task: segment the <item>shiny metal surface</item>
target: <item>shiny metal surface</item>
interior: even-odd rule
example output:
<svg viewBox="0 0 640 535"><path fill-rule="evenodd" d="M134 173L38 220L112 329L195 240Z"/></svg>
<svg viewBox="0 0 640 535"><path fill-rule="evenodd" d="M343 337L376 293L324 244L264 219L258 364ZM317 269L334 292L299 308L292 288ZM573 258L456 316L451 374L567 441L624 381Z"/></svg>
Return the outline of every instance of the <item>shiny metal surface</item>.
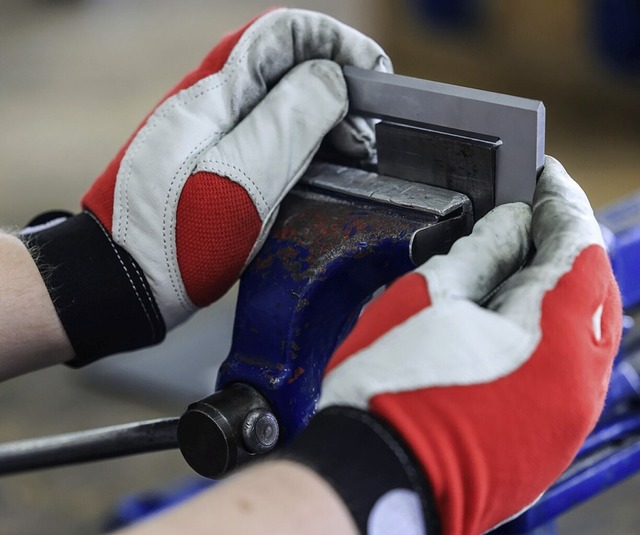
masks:
<svg viewBox="0 0 640 535"><path fill-rule="evenodd" d="M168 418L113 426L47 437L0 444L0 471L2 475L32 470L113 458L135 454L177 448L176 430L179 418Z"/></svg>

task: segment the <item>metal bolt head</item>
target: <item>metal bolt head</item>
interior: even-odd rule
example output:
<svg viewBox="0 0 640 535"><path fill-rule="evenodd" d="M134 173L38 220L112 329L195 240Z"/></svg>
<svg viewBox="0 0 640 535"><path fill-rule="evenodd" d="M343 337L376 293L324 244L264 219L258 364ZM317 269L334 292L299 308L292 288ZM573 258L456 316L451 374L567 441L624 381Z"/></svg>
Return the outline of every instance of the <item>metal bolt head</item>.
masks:
<svg viewBox="0 0 640 535"><path fill-rule="evenodd" d="M264 409L254 409L248 413L244 420L242 427L242 438L244 446L249 453L260 454L268 452L276 445L279 435L279 428L278 421L272 413Z"/></svg>

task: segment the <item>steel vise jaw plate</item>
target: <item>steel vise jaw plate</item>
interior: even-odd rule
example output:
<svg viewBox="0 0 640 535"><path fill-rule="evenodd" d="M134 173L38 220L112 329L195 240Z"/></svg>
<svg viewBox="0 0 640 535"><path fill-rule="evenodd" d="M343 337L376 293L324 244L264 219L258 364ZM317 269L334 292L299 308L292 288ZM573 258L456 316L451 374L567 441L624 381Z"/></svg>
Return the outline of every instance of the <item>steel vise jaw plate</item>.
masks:
<svg viewBox="0 0 640 535"><path fill-rule="evenodd" d="M497 152L495 192L495 205L518 201L531 204L537 177L544 164L545 108L542 102L518 97L403 76L366 70L353 67L344 67L344 73L349 92L350 112L354 114L418 126L473 133L478 135L501 140L502 144Z"/></svg>

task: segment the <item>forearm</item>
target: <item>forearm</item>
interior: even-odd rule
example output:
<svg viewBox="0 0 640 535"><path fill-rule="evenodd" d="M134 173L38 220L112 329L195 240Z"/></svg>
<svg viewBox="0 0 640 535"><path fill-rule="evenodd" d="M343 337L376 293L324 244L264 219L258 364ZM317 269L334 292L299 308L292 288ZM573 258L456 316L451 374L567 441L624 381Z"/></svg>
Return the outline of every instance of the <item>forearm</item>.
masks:
<svg viewBox="0 0 640 535"><path fill-rule="evenodd" d="M319 535L329 533L340 535L356 535L357 531L349 512L336 493L323 479L310 469L291 461L272 461L250 467L210 490L204 492L194 500L121 533L121 535L159 535L179 533L200 534L223 533L227 535L250 533L256 535L277 533L281 535Z"/></svg>
<svg viewBox="0 0 640 535"><path fill-rule="evenodd" d="M0 232L0 321L0 380L4 380L24 373L69 360L73 355L73 351L53 305L41 276L29 252L23 243L17 238Z"/></svg>

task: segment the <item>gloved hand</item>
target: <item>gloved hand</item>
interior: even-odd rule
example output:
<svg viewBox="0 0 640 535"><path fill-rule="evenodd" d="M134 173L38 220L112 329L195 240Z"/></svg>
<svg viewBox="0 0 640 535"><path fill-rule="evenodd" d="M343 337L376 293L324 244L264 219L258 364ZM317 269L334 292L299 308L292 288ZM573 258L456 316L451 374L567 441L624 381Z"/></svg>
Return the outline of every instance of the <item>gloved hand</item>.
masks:
<svg viewBox="0 0 640 535"><path fill-rule="evenodd" d="M373 40L323 14L299 10L279 9L268 12L222 40L195 71L186 76L149 115L82 199L84 213L51 228L28 229L25 238L37 252L33 255L40 267L77 356L74 364L84 364L99 356L156 342L164 336L165 330L185 320L199 307L210 304L227 291L264 240L277 211L279 202L305 170L327 132L337 148L352 156L365 157L373 148L374 134L366 120L346 116L348 101L341 66L347 64L369 69L390 70L390 61Z"/></svg>
<svg viewBox="0 0 640 535"><path fill-rule="evenodd" d="M456 242L448 255L435 257L396 282L364 311L353 331L335 353L326 370L318 414L294 446L291 456L312 465L332 483L351 509L362 532L422 533L411 506L421 502L432 528L436 510L443 534L475 534L484 532L528 507L568 466L597 419L602 407L611 367L621 336L621 303L599 229L586 196L555 159L547 158L536 191L532 210L524 204L501 205L477 223L471 235ZM336 475L334 455L341 455L342 465L353 467L351 473ZM528 257L531 236L536 253L524 269L519 269ZM357 476L368 467L370 477ZM395 528L384 532L385 521Z"/></svg>

